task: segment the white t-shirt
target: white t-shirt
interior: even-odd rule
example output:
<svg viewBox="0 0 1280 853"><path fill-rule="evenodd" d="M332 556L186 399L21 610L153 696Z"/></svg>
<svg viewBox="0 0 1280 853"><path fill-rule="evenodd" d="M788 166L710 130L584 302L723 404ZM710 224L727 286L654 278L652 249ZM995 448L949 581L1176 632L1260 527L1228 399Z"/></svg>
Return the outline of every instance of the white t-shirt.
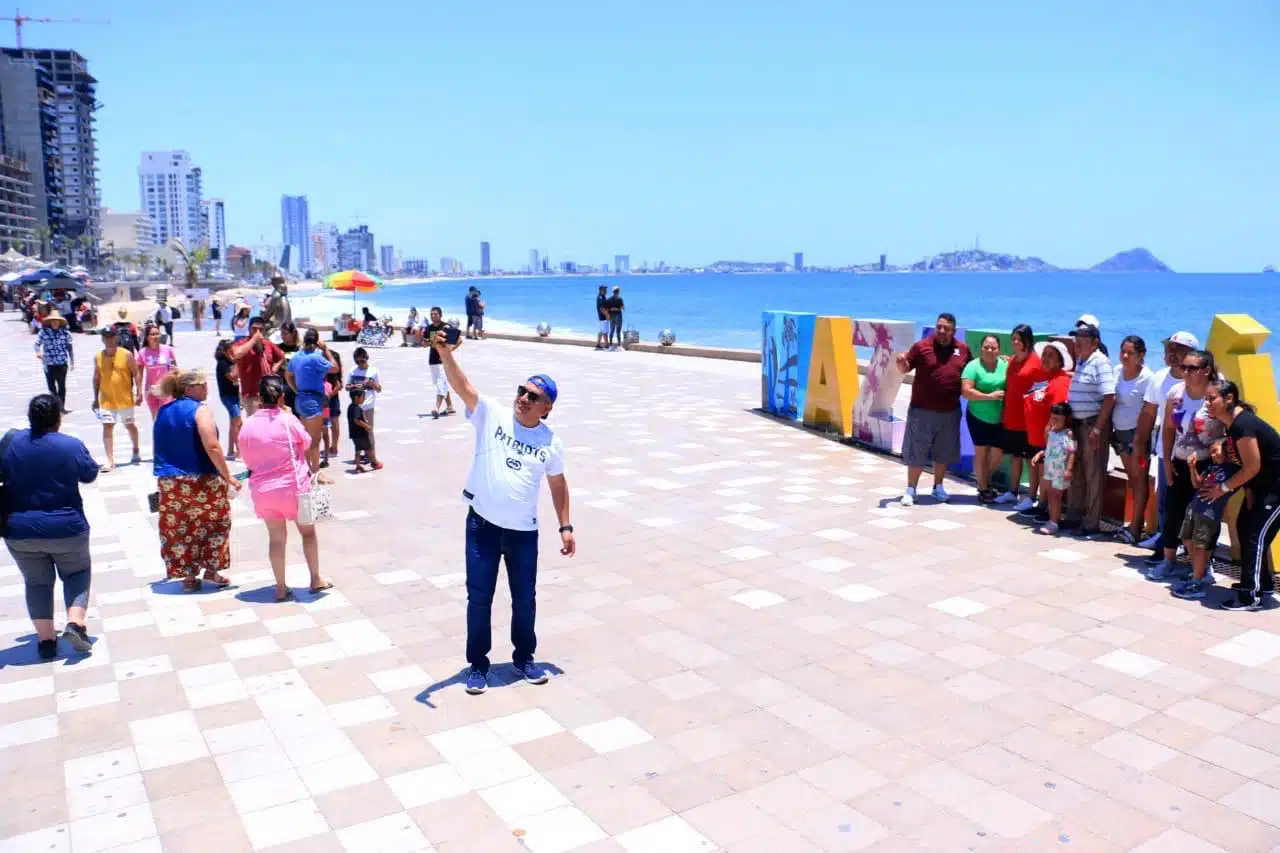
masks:
<svg viewBox="0 0 1280 853"><path fill-rule="evenodd" d="M1115 365L1116 383L1114 406L1112 416L1112 425L1115 430L1136 430L1139 416L1147 396L1148 388L1154 376L1151 370L1144 365L1137 376L1131 380L1124 378L1122 365Z"/></svg>
<svg viewBox="0 0 1280 853"><path fill-rule="evenodd" d="M1173 458L1185 461L1195 458L1202 461L1210 456L1209 446L1226 436L1226 430L1223 424L1210 415L1205 398L1194 398L1187 391L1185 383L1179 382L1170 393L1171 420L1176 432L1173 449Z"/></svg>
<svg viewBox="0 0 1280 853"><path fill-rule="evenodd" d="M536 530L539 488L543 475L554 476L564 474L564 451L560 440L544 422L531 429L516 423L512 407L502 405L489 396L479 396L475 409L466 411L466 418L476 429L475 454L463 496L476 513L494 525L512 530Z"/></svg>
<svg viewBox="0 0 1280 853"><path fill-rule="evenodd" d="M1152 435L1152 451L1158 455L1161 451L1158 439L1164 421L1167 401L1170 391L1182 381L1171 373L1171 369L1167 366L1154 373L1148 384L1143 402L1157 406L1157 413Z"/></svg>
<svg viewBox="0 0 1280 853"><path fill-rule="evenodd" d="M355 367L348 375L347 383L353 384L371 380L380 384L380 377L376 367L371 364L366 368ZM371 389L366 389L361 407L364 410L374 409L378 392Z"/></svg>

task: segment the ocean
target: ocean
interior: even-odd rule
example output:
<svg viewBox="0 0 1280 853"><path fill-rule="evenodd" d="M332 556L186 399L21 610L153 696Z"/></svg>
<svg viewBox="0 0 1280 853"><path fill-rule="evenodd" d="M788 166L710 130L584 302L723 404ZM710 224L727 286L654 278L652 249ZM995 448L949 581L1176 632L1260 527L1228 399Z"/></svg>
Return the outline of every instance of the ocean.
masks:
<svg viewBox="0 0 1280 853"><path fill-rule="evenodd" d="M1053 273L959 273L656 275L496 278L391 284L375 294L357 296L355 304L402 320L413 305L425 316L430 306L441 305L447 317L464 317L463 298L472 283L482 290L488 325L504 330L550 323L554 334L595 335L594 299L598 285L620 286L626 305L624 325L636 327L643 342L656 342L661 330L672 329L681 343L759 349L761 310L784 310L930 323L944 310L955 314L961 327L1008 330L1018 323L1029 323L1036 332L1064 332L1085 312L1099 317L1105 342L1114 356L1125 335L1137 334L1147 342L1150 364L1160 366L1159 341L1182 328L1205 340L1215 313L1246 313L1280 334L1280 274L1114 274L1057 272ZM294 315L327 319L352 307L351 295L326 292L318 296L296 295Z"/></svg>

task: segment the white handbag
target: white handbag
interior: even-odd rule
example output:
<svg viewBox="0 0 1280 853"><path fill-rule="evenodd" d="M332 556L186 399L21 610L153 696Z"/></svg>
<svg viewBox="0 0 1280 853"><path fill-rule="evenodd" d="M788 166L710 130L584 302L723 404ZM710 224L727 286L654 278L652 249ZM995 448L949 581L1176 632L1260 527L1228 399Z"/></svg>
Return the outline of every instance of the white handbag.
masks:
<svg viewBox="0 0 1280 853"><path fill-rule="evenodd" d="M321 519L332 515L330 494L328 489L317 483L314 474L310 474L309 490L297 493L297 524L306 525L314 524ZM292 463L295 473L299 463L299 458L294 448L292 435L290 431L288 439Z"/></svg>

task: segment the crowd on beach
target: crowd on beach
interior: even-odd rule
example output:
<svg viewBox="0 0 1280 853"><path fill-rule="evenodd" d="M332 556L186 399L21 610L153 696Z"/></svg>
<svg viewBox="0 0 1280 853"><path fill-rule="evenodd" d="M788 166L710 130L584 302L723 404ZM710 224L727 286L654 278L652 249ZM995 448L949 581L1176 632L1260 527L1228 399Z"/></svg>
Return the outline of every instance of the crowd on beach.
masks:
<svg viewBox="0 0 1280 853"><path fill-rule="evenodd" d="M1234 538L1241 554L1236 595L1220 605L1228 610L1260 610L1276 590L1269 552L1280 528L1280 434L1253 411L1234 382L1218 374L1214 357L1191 332L1177 331L1163 341L1164 366L1153 372L1146 364L1147 344L1139 336L1125 336L1115 365L1101 342L1099 319L1086 313L1078 319L1068 339L1036 342L1032 328L1022 324L1011 330L1012 356L1003 356L997 335L984 336L977 358L957 336L955 316L945 312L938 317L932 334L896 356L899 371L914 374L902 452L907 467L907 487L899 503L906 508L916 504L920 477L932 466L934 502L949 502L944 476L961 458L961 412L974 446L974 471L980 502L1007 508L1036 523L1039 534L1099 538L1109 458L1113 452L1123 466L1131 499L1131 520L1113 534L1121 543L1152 548L1145 573L1150 580L1171 582L1173 596L1203 600L1215 581L1210 567L1230 500L1239 491L1243 496ZM1158 531L1144 538L1152 454L1157 466ZM1007 490L992 487L1004 456L1010 460ZM1024 467L1028 474L1028 492L1020 492ZM1180 549L1190 558L1189 569L1179 562Z"/></svg>

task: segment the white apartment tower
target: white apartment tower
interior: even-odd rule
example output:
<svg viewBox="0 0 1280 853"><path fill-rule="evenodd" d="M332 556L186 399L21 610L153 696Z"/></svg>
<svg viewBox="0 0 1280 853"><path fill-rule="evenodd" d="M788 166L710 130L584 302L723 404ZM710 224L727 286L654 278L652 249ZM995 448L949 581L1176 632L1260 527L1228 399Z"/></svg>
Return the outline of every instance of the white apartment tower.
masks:
<svg viewBox="0 0 1280 853"><path fill-rule="evenodd" d="M335 223L317 222L311 228L311 242L313 262L317 270L327 273L341 270L338 247L339 241L339 230Z"/></svg>
<svg viewBox="0 0 1280 853"><path fill-rule="evenodd" d="M226 254L228 246L225 221L225 205L223 199L207 199L201 201L201 241L208 246L210 263L223 268L226 263Z"/></svg>
<svg viewBox="0 0 1280 853"><path fill-rule="evenodd" d="M141 206L153 223L155 244L162 246L175 237L180 239L186 247L191 248L199 244L202 234L202 174L200 168L192 164L187 151L170 151L144 152L141 156L139 170Z"/></svg>

